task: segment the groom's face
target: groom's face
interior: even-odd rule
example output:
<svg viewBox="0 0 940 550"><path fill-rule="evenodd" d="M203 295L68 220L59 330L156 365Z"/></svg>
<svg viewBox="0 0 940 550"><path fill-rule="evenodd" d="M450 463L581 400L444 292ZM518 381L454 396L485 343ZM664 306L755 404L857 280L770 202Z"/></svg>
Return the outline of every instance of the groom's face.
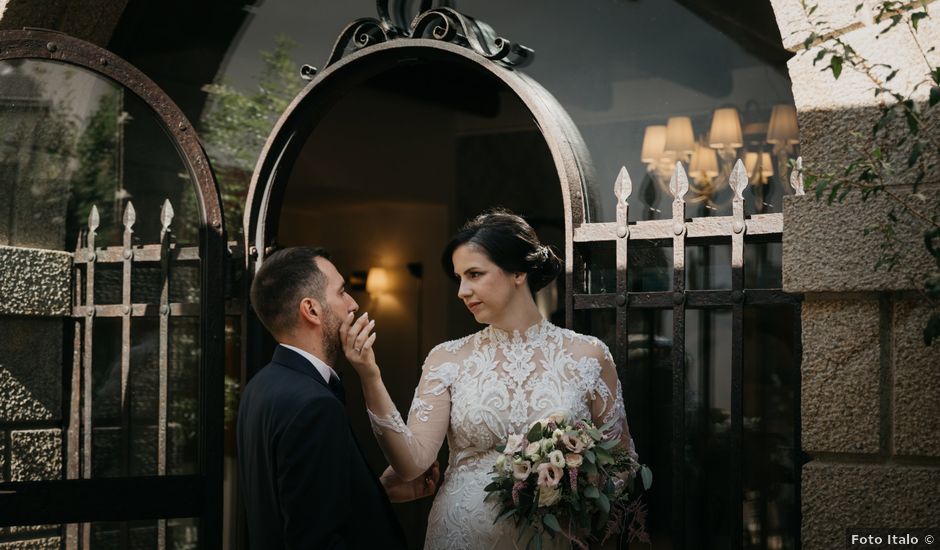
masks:
<svg viewBox="0 0 940 550"><path fill-rule="evenodd" d="M323 308L322 341L325 359L334 366L341 348L339 334L339 329L343 319L345 319L349 312L357 312L358 304L346 291L344 279L333 264L329 260L320 257L316 258L317 266L326 277L326 285L322 302Z"/></svg>

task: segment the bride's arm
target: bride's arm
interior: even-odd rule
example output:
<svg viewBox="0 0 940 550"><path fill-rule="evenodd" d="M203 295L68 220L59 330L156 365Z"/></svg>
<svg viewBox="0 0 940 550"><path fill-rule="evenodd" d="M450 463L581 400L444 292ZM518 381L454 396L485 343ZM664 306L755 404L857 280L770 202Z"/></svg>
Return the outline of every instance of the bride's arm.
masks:
<svg viewBox="0 0 940 550"><path fill-rule="evenodd" d="M375 340L375 333L370 334L373 325L364 315L353 324L350 316L343 324L340 331L345 355L359 375L368 414L378 441L389 463L400 476L407 481L418 478L433 464L446 434L449 423L450 405L450 385L452 381L453 363L436 363L442 354L436 350L431 352L424 366L411 408L407 426L396 408L382 380L372 347Z"/></svg>
<svg viewBox="0 0 940 550"><path fill-rule="evenodd" d="M621 447L627 450L634 459L638 458L630 432L625 410L622 388L613 359L606 345L597 341L591 354L598 362L600 366L600 374L594 386L591 397L591 408L593 420L598 427L608 423L613 422L608 434L621 439Z"/></svg>

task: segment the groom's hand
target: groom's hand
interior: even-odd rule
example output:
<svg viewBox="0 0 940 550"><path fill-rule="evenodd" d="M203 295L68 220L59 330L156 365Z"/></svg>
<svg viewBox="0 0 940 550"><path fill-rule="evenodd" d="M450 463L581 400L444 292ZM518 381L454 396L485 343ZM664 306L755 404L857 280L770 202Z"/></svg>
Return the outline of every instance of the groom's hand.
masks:
<svg viewBox="0 0 940 550"><path fill-rule="evenodd" d="M407 502L430 496L436 492L440 475L439 461L435 461L433 465L421 476L409 482L404 481L390 465L379 478L386 491L390 501L396 503Z"/></svg>

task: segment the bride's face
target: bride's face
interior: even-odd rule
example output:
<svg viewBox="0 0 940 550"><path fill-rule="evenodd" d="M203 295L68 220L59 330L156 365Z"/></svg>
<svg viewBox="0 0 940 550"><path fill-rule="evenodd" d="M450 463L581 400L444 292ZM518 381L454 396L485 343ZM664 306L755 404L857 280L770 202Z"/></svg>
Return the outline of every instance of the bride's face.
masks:
<svg viewBox="0 0 940 550"><path fill-rule="evenodd" d="M470 243L459 246L454 251L452 257L455 274L459 282L458 295L479 323L490 324L501 319L512 302L525 276L520 274L507 273L490 259L486 252L476 245Z"/></svg>

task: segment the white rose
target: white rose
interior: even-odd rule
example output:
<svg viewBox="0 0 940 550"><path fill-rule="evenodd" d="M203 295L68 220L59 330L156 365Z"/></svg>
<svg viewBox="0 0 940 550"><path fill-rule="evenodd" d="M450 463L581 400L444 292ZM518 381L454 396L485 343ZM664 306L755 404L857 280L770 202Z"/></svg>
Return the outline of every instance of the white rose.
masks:
<svg viewBox="0 0 940 550"><path fill-rule="evenodd" d="M534 461L538 459L541 448L540 442L531 442L526 448L524 454L532 460Z"/></svg>
<svg viewBox="0 0 940 550"><path fill-rule="evenodd" d="M552 439L553 443L557 444L557 443L564 434L565 433L563 430L559 429L555 429L552 434Z"/></svg>
<svg viewBox="0 0 940 550"><path fill-rule="evenodd" d="M554 442L550 439L542 439L541 442L541 453L546 454L554 449Z"/></svg>
<svg viewBox="0 0 940 550"><path fill-rule="evenodd" d="M506 447L504 450L504 454L511 455L519 451L523 448L523 444L524 440L523 436L518 434L510 434L507 439Z"/></svg>
<svg viewBox="0 0 940 550"><path fill-rule="evenodd" d="M556 450L549 453L548 456L550 463L554 466L561 468L565 467L566 462L564 454L560 450Z"/></svg>
<svg viewBox="0 0 940 550"><path fill-rule="evenodd" d="M507 459L505 454L501 454L496 458L495 468L497 472L501 472L505 471L506 463Z"/></svg>
<svg viewBox="0 0 940 550"><path fill-rule="evenodd" d="M524 461L515 461L512 466L513 470L513 477L517 480L522 481L526 480L529 475L531 471L531 462L522 460Z"/></svg>
<svg viewBox="0 0 940 550"><path fill-rule="evenodd" d="M553 505L560 501L562 495L560 489L557 487L550 487L544 486L539 488L538 501L538 507L544 507Z"/></svg>

